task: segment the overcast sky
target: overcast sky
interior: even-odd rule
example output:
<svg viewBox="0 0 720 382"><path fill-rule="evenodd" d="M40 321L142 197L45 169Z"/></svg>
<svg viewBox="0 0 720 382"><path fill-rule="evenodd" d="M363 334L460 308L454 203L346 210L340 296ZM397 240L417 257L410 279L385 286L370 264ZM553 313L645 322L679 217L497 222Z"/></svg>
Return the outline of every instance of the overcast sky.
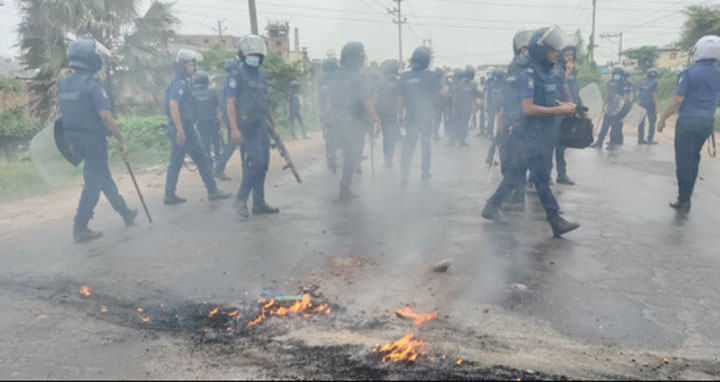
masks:
<svg viewBox="0 0 720 382"><path fill-rule="evenodd" d="M403 28L404 58L408 57L414 48L422 44L422 39L431 39L436 55L435 64L458 66L484 64L506 64L511 58L511 38L519 28L536 28L557 23L567 31L580 29L586 42L590 33L592 21L592 0L402 0L402 9L407 21ZM262 32L268 19L288 20L292 28L300 28L300 44L307 47L311 58L323 58L329 50L339 51L345 42L355 40L364 42L370 59L380 61L398 56L398 42L397 27L386 10L397 5L393 0L257 0L259 25ZM719 5L720 0L597 0L597 34L623 32L624 48L646 45L665 45L677 40L685 18L681 11L686 6L694 4ZM175 8L182 23L177 32L191 34L217 34L217 20L224 20L227 34L240 35L249 33L249 20L246 0L177 0ZM17 54L15 28L19 21L17 0L5 0L0 9L0 56L13 56ZM596 60L600 65L617 58L618 45L598 37Z"/></svg>

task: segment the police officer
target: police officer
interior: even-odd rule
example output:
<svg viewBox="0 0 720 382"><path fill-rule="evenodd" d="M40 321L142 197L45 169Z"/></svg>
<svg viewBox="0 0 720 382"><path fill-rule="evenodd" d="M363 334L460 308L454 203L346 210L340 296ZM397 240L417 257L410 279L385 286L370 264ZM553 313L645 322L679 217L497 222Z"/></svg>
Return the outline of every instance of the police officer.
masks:
<svg viewBox="0 0 720 382"><path fill-rule="evenodd" d="M399 95L398 91L399 73L399 66L398 61L390 59L383 62L381 66L384 79L377 84L377 95L375 103L375 109L380 120L383 133L383 150L386 166L393 167L393 159L396 145L400 137L400 129L397 122L398 116L398 103Z"/></svg>
<svg viewBox="0 0 720 382"><path fill-rule="evenodd" d="M502 105L503 84L506 74L505 70L499 69L493 70L493 78L488 89L489 89L489 100L488 119L487 124L488 128L487 132L488 134L488 138L492 140L495 134L495 126L497 114Z"/></svg>
<svg viewBox="0 0 720 382"><path fill-rule="evenodd" d="M531 175L530 179L535 183L538 195L546 212L547 217L555 237L579 228L579 224L568 222L559 215L559 207L549 186L550 175L544 156L548 154L545 148L546 136L552 128L557 115L568 115L575 112L576 105L572 103L558 102L560 89L551 71L553 66L557 63L558 51L566 45L567 38L557 26L538 30L533 33L529 46L529 54L532 66L520 74L516 82L516 89L522 111L522 115L513 127L512 134L517 141L517 151L511 167L494 194L488 201L482 212L484 218L500 223L505 222L500 212L499 208L505 199L523 180L526 168L530 170Z"/></svg>
<svg viewBox="0 0 720 382"><path fill-rule="evenodd" d="M171 205L183 203L187 200L176 195L176 188L180 171L184 163L186 153L190 155L196 165L208 192L208 200L213 201L228 198L230 194L225 193L218 188L214 180L211 160L205 153L194 128L197 118L197 104L191 88L191 79L196 70L196 61L202 59L201 54L182 48L176 55L173 64L173 68L176 77L165 91L165 111L169 121L167 133L171 143L171 153L166 180L164 204Z"/></svg>
<svg viewBox="0 0 720 382"><path fill-rule="evenodd" d="M657 69L653 68L648 70L645 81L640 84L638 92L638 104L647 110L648 129L647 141L645 139L645 119L638 125L638 144L644 144L653 145L658 143L653 140L654 136L657 116L657 99L658 85L657 81L658 73Z"/></svg>
<svg viewBox="0 0 720 382"><path fill-rule="evenodd" d="M441 141L440 132L440 128L443 123L447 126L449 119L445 113L447 101L445 96L437 95L434 111L433 124L433 141ZM434 71L439 80L445 85L445 71L441 68L436 68Z"/></svg>
<svg viewBox="0 0 720 382"><path fill-rule="evenodd" d="M469 122L476 103L480 97L480 93L474 80L475 72L473 66L467 66L464 72L462 72L460 81L456 85L454 89L453 106L453 133L450 138L452 144L458 144L462 146L468 146L467 138Z"/></svg>
<svg viewBox="0 0 720 382"><path fill-rule="evenodd" d="M271 214L278 213L279 209L268 205L265 199L265 179L269 167L270 151L270 144L269 129L275 128L275 122L270 109L268 93L268 75L261 66L266 55L266 46L262 37L255 35L248 35L241 38L238 44L241 58L245 61L231 75L226 92L227 96L227 112L231 127L233 140L237 142L242 141L245 151L246 158L241 185L235 200L234 207L239 215L246 218L250 216L247 204L251 191L253 195L253 214Z"/></svg>
<svg viewBox="0 0 720 382"><path fill-rule="evenodd" d="M74 221L73 234L75 242L84 242L100 238L103 233L93 231L88 228L88 222L93 216L94 209L99 200L100 192L104 193L111 205L121 216L127 226L133 225L138 210L130 210L119 193L108 166L108 154L107 137L110 133L120 143L122 156L127 156L128 148L112 114L110 101L105 90L93 75L102 68L102 59L99 53L109 54L108 50L93 40L77 40L69 44L68 51L69 65L74 71L58 82L58 104L65 135L78 157L85 161L83 172L84 185Z"/></svg>
<svg viewBox="0 0 720 382"><path fill-rule="evenodd" d="M300 83L294 80L290 82L287 96L286 109L290 130L294 140L296 139L295 128L295 123L299 124L304 139L309 139L306 133L301 111L300 92Z"/></svg>
<svg viewBox="0 0 720 382"><path fill-rule="evenodd" d="M330 86L328 108L335 116L333 129L336 129L343 152L343 166L339 197L342 202L358 197L351 189L353 175L360 162L365 135L375 126L380 126L380 120L376 113L370 81L364 73L366 56L363 44L359 42L348 42L341 50L340 68L333 76Z"/></svg>
<svg viewBox="0 0 720 382"><path fill-rule="evenodd" d="M326 143L326 161L329 168L335 173L337 166L337 150L340 145L337 132L334 126L334 114L330 107L330 91L332 78L338 67L337 60L333 57L329 57L323 61L322 67L323 69L323 75L319 82L318 91L318 95L320 114L323 132Z"/></svg>
<svg viewBox="0 0 720 382"><path fill-rule="evenodd" d="M562 94L565 101L574 103L580 106L579 88L577 76L577 70L575 66L576 52L576 47L572 44L563 49L559 57L559 64L555 68L559 84L563 90ZM557 133L551 148L554 148L557 176L557 181L559 184L572 185L576 184L567 176L567 163L565 157L565 153L566 147L559 143L559 128L563 118L556 118ZM552 168L552 155L550 158L550 165Z"/></svg>
<svg viewBox="0 0 720 382"><path fill-rule="evenodd" d="M611 130L610 137L610 141L607 147L608 151L614 149L622 143L623 111L626 110L632 100L632 85L627 79L627 74L622 67L616 66L613 70L611 79L607 85L606 95L604 108L605 112L601 129L595 142L591 147L601 148L607 133Z"/></svg>
<svg viewBox="0 0 720 382"><path fill-rule="evenodd" d="M662 132L669 117L679 111L675 134L675 154L679 192L677 202L669 203L671 207L681 212L689 212L691 205L691 198L699 170L700 152L705 142L713 131L718 100L720 93L720 70L717 66L717 62L720 57L720 37L713 35L708 35L699 39L694 48L693 56L694 64L688 69L681 73L676 91L676 96L671 104L663 114L658 125L658 132Z"/></svg>
<svg viewBox="0 0 720 382"><path fill-rule="evenodd" d="M209 89L209 77L207 73L203 71L198 71L193 76L193 94L197 103L197 127L205 153L209 158L217 160L221 156L222 144L221 132L224 127L223 115L218 95L216 91Z"/></svg>
<svg viewBox="0 0 720 382"><path fill-rule="evenodd" d="M228 84L232 77L231 73L236 70L239 65L239 59L237 58L226 59L224 66L226 77L224 82L222 102L221 107L223 114L223 119L226 127L227 125L227 140L225 145L219 158L216 158L215 177L223 181L228 181L232 179L225 174L225 169L229 160L232 156L238 146L240 147L241 158L244 168L245 158L244 151L242 143L239 145L233 142L231 130L229 127L229 120L227 114L227 107L226 107L228 96L226 93L228 88Z"/></svg>
<svg viewBox="0 0 720 382"><path fill-rule="evenodd" d="M434 73L428 70L431 60L431 51L426 47L417 47L413 53L410 60L411 70L402 73L400 79L400 103L403 107L406 130L406 134L403 146L401 169L401 183L407 186L411 161L414 153L418 138L421 142L421 178L424 182L430 180L433 104L438 95L442 95L447 91ZM462 74L452 76L456 87L461 80Z"/></svg>

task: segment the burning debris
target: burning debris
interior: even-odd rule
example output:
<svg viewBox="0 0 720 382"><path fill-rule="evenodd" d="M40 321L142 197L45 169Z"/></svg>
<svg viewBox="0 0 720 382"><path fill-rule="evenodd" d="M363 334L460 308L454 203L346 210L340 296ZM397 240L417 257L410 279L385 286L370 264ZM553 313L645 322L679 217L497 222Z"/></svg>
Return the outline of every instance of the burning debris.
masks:
<svg viewBox="0 0 720 382"><path fill-rule="evenodd" d="M107 307L104 305L102 305L100 311L102 313L107 313L108 311Z"/></svg>
<svg viewBox="0 0 720 382"><path fill-rule="evenodd" d="M396 315L401 318L414 319L414 326L419 326L423 323L431 320L437 318L438 314L437 312L423 314L419 314L413 311L409 306L405 306L404 308L396 311Z"/></svg>
<svg viewBox="0 0 720 382"><path fill-rule="evenodd" d="M406 334L404 337L394 342L382 345L377 345L373 350L373 352L383 354L382 362L385 362L389 360L397 363L402 362L415 362L419 356L426 354L426 347L423 341L419 339L414 339L413 334Z"/></svg>
<svg viewBox="0 0 720 382"><path fill-rule="evenodd" d="M91 295L90 290L88 286L82 286L79 292L80 294L81 295L85 297L90 297Z"/></svg>
<svg viewBox="0 0 720 382"><path fill-rule="evenodd" d="M314 315L321 314L329 315L332 313L332 309L328 304L324 303L314 308L309 294L305 294L300 301L297 301L288 307L282 306L273 298L268 300L264 298L260 299L257 303L262 304L260 315L255 319L251 321L247 324L246 328L250 328L259 324L268 316L276 316L301 315L305 318L310 318Z"/></svg>

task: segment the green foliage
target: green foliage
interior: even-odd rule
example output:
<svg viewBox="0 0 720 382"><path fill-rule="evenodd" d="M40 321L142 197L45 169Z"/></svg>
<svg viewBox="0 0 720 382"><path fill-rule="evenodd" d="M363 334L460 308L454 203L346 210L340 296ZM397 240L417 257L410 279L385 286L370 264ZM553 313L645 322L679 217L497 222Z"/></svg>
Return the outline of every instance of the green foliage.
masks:
<svg viewBox="0 0 720 382"><path fill-rule="evenodd" d="M170 143L166 133L166 129L157 127L167 123L167 117L163 115L156 115L149 117L137 117L133 116L120 118L118 121L118 125L125 137L130 150L131 158L134 158L140 162L150 162L154 163L165 161L169 158L170 147ZM117 155L117 145L112 145L111 153L113 156Z"/></svg>
<svg viewBox="0 0 720 382"><path fill-rule="evenodd" d="M21 93L24 89L24 83L20 80L15 78L5 77L0 77L0 91L6 94L16 94Z"/></svg>
<svg viewBox="0 0 720 382"><path fill-rule="evenodd" d="M716 7L709 7L696 5L687 7L684 12L687 17L682 30L681 38L679 43L681 48L688 49L692 48L697 41L704 35L720 35L720 8Z"/></svg>
<svg viewBox="0 0 720 382"><path fill-rule="evenodd" d="M216 45L211 49L203 53L203 60L199 65L201 69L208 72L211 76L224 74L224 62L228 59L237 57L237 50L233 49L226 49Z"/></svg>
<svg viewBox="0 0 720 382"><path fill-rule="evenodd" d="M633 48L625 50L623 53L626 57L637 60L638 64L638 68L644 73L649 69L655 66L655 63L659 55L658 48L655 46L643 46L638 48Z"/></svg>
<svg viewBox="0 0 720 382"><path fill-rule="evenodd" d="M0 201L9 201L13 200L41 194L49 190L50 186L44 181L30 161L19 161L8 163L0 163Z"/></svg>
<svg viewBox="0 0 720 382"><path fill-rule="evenodd" d="M17 106L5 110L0 116L0 138L29 139L42 129L42 125L37 121L28 116L27 107L23 106Z"/></svg>
<svg viewBox="0 0 720 382"><path fill-rule="evenodd" d="M286 63L277 55L270 53L265 57L263 65L269 76L269 94L270 102L273 108L280 106L284 107L286 100L286 95L291 81L296 80L305 86L308 73L304 72L300 62Z"/></svg>
<svg viewBox="0 0 720 382"><path fill-rule="evenodd" d="M589 56L580 30L578 29L575 34L577 40L576 47L576 62L579 64L588 64Z"/></svg>
<svg viewBox="0 0 720 382"><path fill-rule="evenodd" d="M578 80L580 88L581 88L591 83L595 83L599 86L601 90L604 89L605 83L600 72L586 61L583 64L582 62L577 66L578 74Z"/></svg>

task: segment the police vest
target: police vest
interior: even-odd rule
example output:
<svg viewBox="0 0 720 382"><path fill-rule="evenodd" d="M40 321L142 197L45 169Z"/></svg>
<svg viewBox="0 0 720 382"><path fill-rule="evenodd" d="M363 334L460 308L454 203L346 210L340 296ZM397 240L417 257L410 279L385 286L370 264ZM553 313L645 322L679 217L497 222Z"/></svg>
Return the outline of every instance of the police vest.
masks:
<svg viewBox="0 0 720 382"><path fill-rule="evenodd" d="M197 119L200 121L217 120L217 114L218 100L216 92L207 88L195 88L194 95L197 106Z"/></svg>
<svg viewBox="0 0 720 382"><path fill-rule="evenodd" d="M541 106L550 107L557 106L559 97L559 85L552 73L544 73L535 68L530 68L526 70L531 76L534 88L533 104ZM524 114L524 123L526 127L540 128L541 132L545 132L545 128L553 124L555 120L555 116L528 116Z"/></svg>
<svg viewBox="0 0 720 382"><path fill-rule="evenodd" d="M655 80L646 80L640 85L638 95L638 101L641 105L650 107L654 106L654 101L653 94L655 90L656 84Z"/></svg>
<svg viewBox="0 0 720 382"><path fill-rule="evenodd" d="M471 108L475 99L476 91L476 87L475 82L469 79L465 78L457 86L455 95L456 97L456 108L467 109Z"/></svg>
<svg viewBox="0 0 720 382"><path fill-rule="evenodd" d="M389 77L385 77L384 80L379 83L376 105L377 114L388 117L393 117L397 115L398 111L398 98L399 94L398 89L398 76L393 76Z"/></svg>
<svg viewBox="0 0 720 382"><path fill-rule="evenodd" d="M250 69L243 65L238 69L240 83L237 84L239 91L237 98L238 125L241 130L246 130L256 125L260 124L264 126L269 117L268 78L266 72L260 68L254 69ZM256 71L250 74L250 70Z"/></svg>
<svg viewBox="0 0 720 382"><path fill-rule="evenodd" d="M88 91L94 86L100 86L97 82L92 73L83 71L76 71L61 80L58 85L58 104L62 117L63 125L68 134L87 133L107 134L101 118L95 107Z"/></svg>

